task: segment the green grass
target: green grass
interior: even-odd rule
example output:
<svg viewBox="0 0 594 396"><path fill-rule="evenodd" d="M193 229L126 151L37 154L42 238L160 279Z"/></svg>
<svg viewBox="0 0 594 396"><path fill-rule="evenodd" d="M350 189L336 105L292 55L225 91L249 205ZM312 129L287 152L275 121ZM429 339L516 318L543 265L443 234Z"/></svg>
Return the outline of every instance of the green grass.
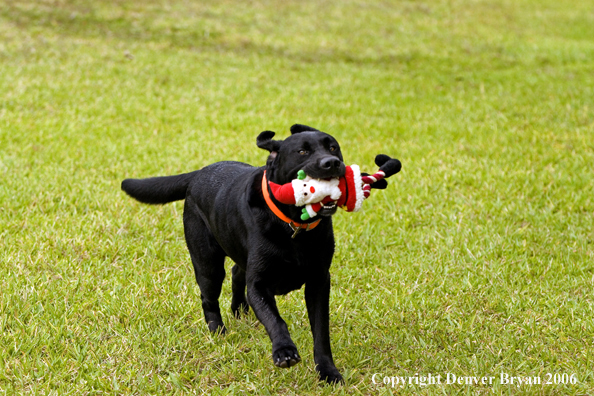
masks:
<svg viewBox="0 0 594 396"><path fill-rule="evenodd" d="M335 1L263 1L137 2L0 0L0 394L326 394L594 394L594 197L594 10L590 1ZM321 387L315 376L311 337L301 290L277 300L304 361L290 371L273 368L270 341L253 315L238 321L230 316L230 283L227 278L221 299L229 335L211 337L203 320L197 289L183 238L181 202L156 208L135 203L119 190L121 179L187 172L219 160L238 160L260 166L267 154L255 146L255 136L268 128L286 137L289 126L298 122L315 126L338 137L347 161L371 172L375 155L383 151L402 160L403 168L386 191L375 191L361 213L335 215L337 250L332 268L331 335L336 363L347 379L344 387ZM577 385L444 385L392 388L372 384L373 373L385 376L444 375L471 376L542 376L551 373L577 375Z"/></svg>

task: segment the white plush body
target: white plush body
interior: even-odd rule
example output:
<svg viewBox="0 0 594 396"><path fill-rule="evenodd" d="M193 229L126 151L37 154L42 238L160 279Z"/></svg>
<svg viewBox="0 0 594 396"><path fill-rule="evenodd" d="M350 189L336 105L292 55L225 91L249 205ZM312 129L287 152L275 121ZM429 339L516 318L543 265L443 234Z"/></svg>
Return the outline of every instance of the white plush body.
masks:
<svg viewBox="0 0 594 396"><path fill-rule="evenodd" d="M296 179L292 181L292 185L295 196L295 206L301 206L320 202L329 195L332 200L338 200L342 194L339 188L339 179L335 178L328 180L313 179L307 175L303 180Z"/></svg>

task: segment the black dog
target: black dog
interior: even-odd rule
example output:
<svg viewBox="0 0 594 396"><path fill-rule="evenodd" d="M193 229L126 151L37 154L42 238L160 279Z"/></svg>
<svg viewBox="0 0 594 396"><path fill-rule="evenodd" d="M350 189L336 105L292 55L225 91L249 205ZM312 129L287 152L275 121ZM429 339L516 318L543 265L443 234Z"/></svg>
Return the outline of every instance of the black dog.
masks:
<svg viewBox="0 0 594 396"><path fill-rule="evenodd" d="M272 355L275 366L286 368L297 364L301 359L276 305L275 296L299 289L305 284L305 299L314 341L314 358L320 379L331 383L342 382L342 378L333 361L329 333L329 321L330 267L335 245L331 217L336 211L336 206L326 205L319 213L322 217L304 222L300 219L301 209L295 206L281 204L269 194L267 180L282 185L296 178L298 171L302 169L311 177L323 179L344 176L345 166L339 145L332 136L307 126L297 124L291 127L292 135L283 141L273 140L274 132L264 131L257 137L257 146L270 152L266 166L257 168L240 162L219 162L190 173L173 176L142 179L127 179L122 182L122 190L143 203L160 204L185 199L184 220L185 235L201 294L202 306L209 329L213 332L225 332L218 301L225 275L224 260L227 255L235 262L232 272L232 296L231 309L237 316L248 311L248 303L264 326L272 342ZM381 180L373 188L385 188L386 182ZM268 204L265 196L272 200L272 205Z"/></svg>

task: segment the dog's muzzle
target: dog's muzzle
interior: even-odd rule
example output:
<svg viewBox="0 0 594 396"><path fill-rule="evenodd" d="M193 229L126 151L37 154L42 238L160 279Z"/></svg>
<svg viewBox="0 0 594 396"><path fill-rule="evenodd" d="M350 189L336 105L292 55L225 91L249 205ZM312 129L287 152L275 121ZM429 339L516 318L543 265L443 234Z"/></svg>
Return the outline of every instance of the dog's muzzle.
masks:
<svg viewBox="0 0 594 396"><path fill-rule="evenodd" d="M336 201L330 201L330 202L323 204L322 203L322 208L318 213L318 215L322 216L327 217L331 216L335 214L337 210L337 206Z"/></svg>
<svg viewBox="0 0 594 396"><path fill-rule="evenodd" d="M346 169L345 164L338 158L334 156L325 156L316 161L314 161L306 165L303 169L306 173L308 175L313 178L319 179L338 178L344 176Z"/></svg>

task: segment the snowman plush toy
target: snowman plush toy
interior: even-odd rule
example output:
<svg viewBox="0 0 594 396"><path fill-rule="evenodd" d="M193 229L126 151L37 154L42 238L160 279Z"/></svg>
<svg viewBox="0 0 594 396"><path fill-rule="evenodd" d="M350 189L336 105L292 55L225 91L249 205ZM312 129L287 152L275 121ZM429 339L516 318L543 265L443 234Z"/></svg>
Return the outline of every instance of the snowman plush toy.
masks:
<svg viewBox="0 0 594 396"><path fill-rule="evenodd" d="M301 220L307 220L315 216L324 207L332 207L337 206L349 212L355 212L361 209L363 201L369 197L371 188L381 189L387 186L385 179L399 172L402 166L398 159L393 159L386 155L381 154L376 156L375 161L376 165L380 167L378 171L372 175L361 173L358 165L351 165L346 167L345 175L339 178L319 179L312 178L300 170L297 178L288 183L281 185L271 182L269 184L272 193L277 200L283 204L294 205L299 207L303 206Z"/></svg>

